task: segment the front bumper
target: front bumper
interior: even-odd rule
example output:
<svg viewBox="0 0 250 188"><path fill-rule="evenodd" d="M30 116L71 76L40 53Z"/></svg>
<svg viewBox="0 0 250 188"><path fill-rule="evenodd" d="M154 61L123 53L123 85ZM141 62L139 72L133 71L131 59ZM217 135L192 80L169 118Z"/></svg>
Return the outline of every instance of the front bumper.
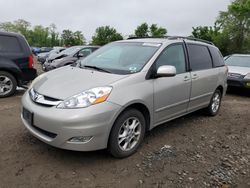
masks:
<svg viewBox="0 0 250 188"><path fill-rule="evenodd" d="M52 67L51 63L45 62L42 67L43 70L47 72L48 71L55 69L57 68L53 66Z"/></svg>
<svg viewBox="0 0 250 188"><path fill-rule="evenodd" d="M110 131L121 106L109 102L105 102L85 108L81 109L59 109L54 106L50 107L43 106L35 103L31 100L27 92L26 92L22 99L22 106L33 114L33 119L32 123L28 123L28 121L24 119L23 114L21 115L22 121L25 126L29 132L40 140L52 146L64 149L80 151L89 151L103 149L107 147L108 140ZM69 142L69 139L79 136L92 137L92 139L86 143L80 142Z"/></svg>
<svg viewBox="0 0 250 188"><path fill-rule="evenodd" d="M230 86L236 87L249 88L250 90L250 80L248 79L243 79L243 77L237 78L232 78L228 77L227 82L229 87Z"/></svg>

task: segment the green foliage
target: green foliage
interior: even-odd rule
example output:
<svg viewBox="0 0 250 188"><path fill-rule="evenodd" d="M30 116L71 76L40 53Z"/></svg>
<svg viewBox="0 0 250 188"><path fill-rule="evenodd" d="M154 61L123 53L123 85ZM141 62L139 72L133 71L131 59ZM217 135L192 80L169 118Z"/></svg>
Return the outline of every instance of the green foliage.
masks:
<svg viewBox="0 0 250 188"><path fill-rule="evenodd" d="M55 24L51 24L49 27L45 27L41 25L37 25L32 28L30 23L24 20L20 19L13 22L6 22L0 23L0 30L3 30L9 32L16 32L22 34L27 40L31 46L44 47L44 46L48 47L61 46L65 45L69 46L76 45L80 45L85 44L85 39L81 31L71 32L73 31L68 30L64 30L61 36L60 35L58 31L57 33L57 29Z"/></svg>
<svg viewBox="0 0 250 188"><path fill-rule="evenodd" d="M250 0L235 0L228 6L228 10L220 13L214 27L208 27L206 26L193 28L192 36L211 41L220 48L221 52L225 55L236 53L250 53Z"/></svg>
<svg viewBox="0 0 250 188"><path fill-rule="evenodd" d="M98 27L96 30L95 34L92 38L92 44L97 45L104 45L110 42L116 41L118 40L122 40L123 38L121 34L116 31L116 29L112 28L109 26L101 26L103 27Z"/></svg>
<svg viewBox="0 0 250 188"><path fill-rule="evenodd" d="M245 53L250 52L250 40L249 42L250 34L250 0L236 0L232 2L232 4L228 6L228 10L224 12L220 12L220 13L219 17L216 23L220 25L220 27L224 33L228 35L230 41L231 39L231 45L228 46L229 50L230 51L236 53Z"/></svg>
<svg viewBox="0 0 250 188"><path fill-rule="evenodd" d="M135 36L138 37L162 37L166 35L167 34L167 30L166 29L162 27L158 27L157 24L153 24L149 27L150 26L146 23L143 23L137 27L135 31Z"/></svg>
<svg viewBox="0 0 250 188"><path fill-rule="evenodd" d="M61 34L62 41L65 46L69 46L80 45L85 44L85 39L81 31L72 32L71 30L63 30L62 35Z"/></svg>

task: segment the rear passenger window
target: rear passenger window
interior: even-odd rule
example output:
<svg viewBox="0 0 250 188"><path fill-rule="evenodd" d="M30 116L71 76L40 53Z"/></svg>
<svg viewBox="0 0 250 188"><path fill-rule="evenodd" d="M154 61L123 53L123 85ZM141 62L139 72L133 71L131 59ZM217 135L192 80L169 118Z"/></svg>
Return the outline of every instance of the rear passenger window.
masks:
<svg viewBox="0 0 250 188"><path fill-rule="evenodd" d="M218 49L214 47L209 47L212 57L214 66L216 67L220 67L225 65L223 57Z"/></svg>
<svg viewBox="0 0 250 188"><path fill-rule="evenodd" d="M192 71L208 69L212 68L212 61L208 48L206 46L198 45L189 44L188 47L189 56L190 64Z"/></svg>
<svg viewBox="0 0 250 188"><path fill-rule="evenodd" d="M22 51L21 47L17 38L16 37L8 36L0 36L0 53L21 53Z"/></svg>
<svg viewBox="0 0 250 188"><path fill-rule="evenodd" d="M156 70L161 66L166 65L170 65L175 66L177 74L183 73L186 72L185 56L182 44L177 44L166 48L163 52L159 57L157 61L156 62Z"/></svg>

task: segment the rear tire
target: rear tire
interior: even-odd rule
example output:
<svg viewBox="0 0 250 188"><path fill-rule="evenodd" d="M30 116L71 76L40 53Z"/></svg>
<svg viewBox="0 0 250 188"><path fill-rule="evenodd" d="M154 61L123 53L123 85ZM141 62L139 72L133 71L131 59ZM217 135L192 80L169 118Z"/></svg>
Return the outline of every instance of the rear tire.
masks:
<svg viewBox="0 0 250 188"><path fill-rule="evenodd" d="M111 131L108 145L108 149L111 154L112 155L117 158L124 158L129 156L136 152L137 148L138 149L142 142L145 134L146 122L144 117L142 113L136 109L130 108L122 113L117 119L115 122L113 127Z"/></svg>
<svg viewBox="0 0 250 188"><path fill-rule="evenodd" d="M16 92L17 82L14 76L11 74L5 71L0 71L0 98L2 98L7 97L12 95Z"/></svg>
<svg viewBox="0 0 250 188"><path fill-rule="evenodd" d="M209 105L206 109L207 114L210 116L216 116L218 114L221 104L222 95L221 91L217 89L214 93L212 97Z"/></svg>

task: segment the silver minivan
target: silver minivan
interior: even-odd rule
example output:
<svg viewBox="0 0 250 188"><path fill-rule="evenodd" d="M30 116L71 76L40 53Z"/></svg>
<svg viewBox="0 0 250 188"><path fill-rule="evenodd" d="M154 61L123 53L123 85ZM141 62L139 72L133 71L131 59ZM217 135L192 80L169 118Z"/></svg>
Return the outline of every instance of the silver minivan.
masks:
<svg viewBox="0 0 250 188"><path fill-rule="evenodd" d="M85 151L97 150L107 148L113 156L121 158L129 156L135 152L142 142L146 132L161 124L197 110L205 108L208 114L213 116L217 114L221 104L221 100L226 91L227 85L227 70L220 52L217 47L208 42L192 38L177 37L157 38L130 39L111 43L101 48L74 66L67 66L41 75L34 81L22 98L22 111L21 118L28 131L36 137L46 143L56 147L70 150Z"/></svg>

